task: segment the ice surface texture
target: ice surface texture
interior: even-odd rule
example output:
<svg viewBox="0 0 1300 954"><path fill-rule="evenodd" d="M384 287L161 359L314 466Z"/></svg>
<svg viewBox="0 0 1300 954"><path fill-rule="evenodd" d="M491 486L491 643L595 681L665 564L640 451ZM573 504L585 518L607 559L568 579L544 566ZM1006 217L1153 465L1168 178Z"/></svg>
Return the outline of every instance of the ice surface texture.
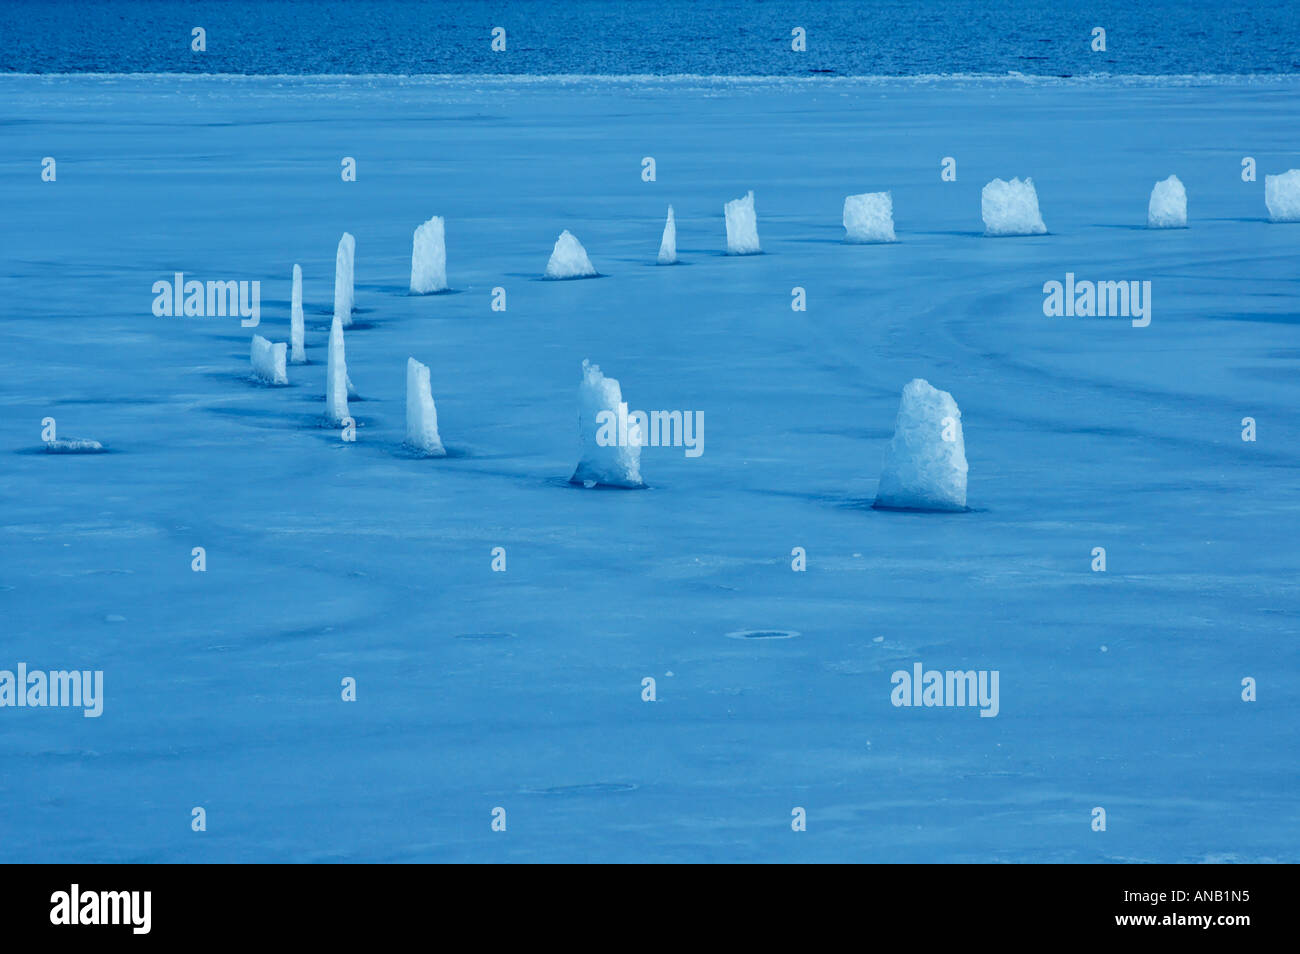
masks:
<svg viewBox="0 0 1300 954"><path fill-rule="evenodd" d="M987 236L1000 236L1045 234L1047 230L1040 213L1036 192L1032 178L1026 177L1023 181L1017 178L1009 182L995 178L983 188L981 196L981 208Z"/></svg>
<svg viewBox="0 0 1300 954"><path fill-rule="evenodd" d="M1170 175L1167 179L1157 182L1151 193L1148 210L1148 226L1152 228L1185 228L1187 224L1187 197L1185 188L1176 175Z"/></svg>
<svg viewBox="0 0 1300 954"><path fill-rule="evenodd" d="M427 456L446 456L438 431L436 408L432 397L429 367L408 356L406 387L406 444Z"/></svg>
<svg viewBox="0 0 1300 954"><path fill-rule="evenodd" d="M644 486L639 468L641 433L638 425L629 423L626 443L603 446L597 442L597 435L602 427L596 416L603 411L611 412L617 421L623 401L619 382L602 374L599 367L584 359L579 401L580 460L570 482L614 487L639 488Z"/></svg>
<svg viewBox="0 0 1300 954"><path fill-rule="evenodd" d="M874 506L883 509L906 509L936 511L961 511L966 509L968 463L965 456L960 412L950 393L935 389L926 380L914 379L904 387L893 436L882 472Z"/></svg>
<svg viewBox="0 0 1300 954"><path fill-rule="evenodd" d="M564 229L556 241L552 254L546 267L545 277L549 279L568 279L594 277L598 274L592 264L583 246L573 234Z"/></svg>
<svg viewBox="0 0 1300 954"><path fill-rule="evenodd" d="M668 265L677 263L676 240L676 232L674 212L671 203L668 208L667 216L657 260L659 265Z"/></svg>
<svg viewBox="0 0 1300 954"><path fill-rule="evenodd" d="M288 384L286 365L287 344L283 342L274 344L262 336L254 334L252 338L250 355L253 377L267 384L281 386Z"/></svg>
<svg viewBox="0 0 1300 954"><path fill-rule="evenodd" d="M326 382L326 420L334 426L342 426L349 417L348 395L351 388L346 366L343 326L337 314L332 321L328 348Z"/></svg>
<svg viewBox="0 0 1300 954"><path fill-rule="evenodd" d="M292 273L291 312L291 351L290 362L294 364L302 364L306 362L304 346L304 320L302 306L302 274L300 265L294 264Z"/></svg>
<svg viewBox="0 0 1300 954"><path fill-rule="evenodd" d="M851 195L845 197L843 209L843 224L846 231L846 241L852 243L875 243L896 241L892 213L892 195L889 191Z"/></svg>
<svg viewBox="0 0 1300 954"><path fill-rule="evenodd" d="M354 272L355 238L349 233L345 232L340 240L336 255L336 267L334 297L334 316L344 328L350 325L354 304Z"/></svg>
<svg viewBox="0 0 1300 954"><path fill-rule="evenodd" d="M1292 169L1282 174L1265 176L1265 198L1271 222L1300 222L1300 169Z"/></svg>
<svg viewBox="0 0 1300 954"><path fill-rule="evenodd" d="M447 290L444 218L435 215L415 229L413 241L410 288L411 294L425 294Z"/></svg>
<svg viewBox="0 0 1300 954"><path fill-rule="evenodd" d="M726 202L724 208L727 243L727 253L735 255L755 254L761 252L758 234L754 201L754 194L751 189L745 197Z"/></svg>

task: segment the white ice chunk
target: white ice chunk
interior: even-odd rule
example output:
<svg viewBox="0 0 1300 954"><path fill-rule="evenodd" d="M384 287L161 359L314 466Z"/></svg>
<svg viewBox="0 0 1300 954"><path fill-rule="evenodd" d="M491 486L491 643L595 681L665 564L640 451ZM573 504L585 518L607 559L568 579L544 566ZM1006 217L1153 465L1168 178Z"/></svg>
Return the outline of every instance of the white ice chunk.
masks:
<svg viewBox="0 0 1300 954"><path fill-rule="evenodd" d="M286 368L286 358L287 346L285 342L274 343L256 333L252 338L250 355L253 374L255 378L267 384L280 386L288 384Z"/></svg>
<svg viewBox="0 0 1300 954"><path fill-rule="evenodd" d="M350 417L348 405L349 383L346 365L343 325L337 314L332 321L328 349L326 379L326 420L334 426L342 426Z"/></svg>
<svg viewBox="0 0 1300 954"><path fill-rule="evenodd" d="M345 328L352 323L351 315L354 307L354 272L355 238L349 233L345 232L340 240L336 255L336 269L334 295L334 316Z"/></svg>
<svg viewBox="0 0 1300 954"><path fill-rule="evenodd" d="M556 241L552 254L546 267L545 277L549 279L565 279L593 277L598 274L592 264L583 246L573 234L564 229Z"/></svg>
<svg viewBox="0 0 1300 954"><path fill-rule="evenodd" d="M294 264L293 273L291 300L291 351L290 362L294 364L302 364L306 362L304 347L304 319L302 305L302 273L299 264Z"/></svg>
<svg viewBox="0 0 1300 954"><path fill-rule="evenodd" d="M874 506L885 509L909 509L935 511L961 511L966 509L968 465L966 461L960 411L950 393L934 389L926 380L914 379L904 387L892 440L885 461Z"/></svg>
<svg viewBox="0 0 1300 954"><path fill-rule="evenodd" d="M757 227L754 194L751 189L745 197L726 202L724 206L725 223L727 239L727 253L734 255L755 254L761 252Z"/></svg>
<svg viewBox="0 0 1300 954"><path fill-rule="evenodd" d="M1032 178L1026 177L1023 181L1017 178L1009 182L996 178L983 188L981 198L982 215L987 235L996 236L1043 234L1047 231L1039 210L1038 200Z"/></svg>
<svg viewBox="0 0 1300 954"><path fill-rule="evenodd" d="M427 456L446 456L438 431L436 408L432 397L429 367L408 356L406 387L406 444Z"/></svg>
<svg viewBox="0 0 1300 954"><path fill-rule="evenodd" d="M447 290L444 218L435 216L415 229L413 241L410 288L411 294L425 294Z"/></svg>
<svg viewBox="0 0 1300 954"><path fill-rule="evenodd" d="M843 224L846 231L846 241L852 243L875 243L896 241L892 213L892 195L889 191L851 195L845 197L843 209Z"/></svg>
<svg viewBox="0 0 1300 954"><path fill-rule="evenodd" d="M104 451L102 444L98 441L87 439L67 438L69 439L55 439L44 442L46 452L60 454L79 454L100 453Z"/></svg>
<svg viewBox="0 0 1300 954"><path fill-rule="evenodd" d="M669 205L657 261L661 265L668 265L677 263L676 240L676 230L673 206Z"/></svg>
<svg viewBox="0 0 1300 954"><path fill-rule="evenodd" d="M1293 222L1300 221L1300 169L1292 169L1282 174L1265 176L1265 198L1271 222Z"/></svg>
<svg viewBox="0 0 1300 954"><path fill-rule="evenodd" d="M639 470L640 453L643 435L639 421L628 417L627 405L623 403L619 382L602 374L599 367L584 359L579 405L580 460L570 482L591 486L598 485L628 488L644 487ZM620 422L628 420L624 434L620 432Z"/></svg>
<svg viewBox="0 0 1300 954"><path fill-rule="evenodd" d="M1153 189L1149 200L1148 215L1148 227L1153 228L1187 228L1187 197L1185 188L1176 175L1170 175L1167 179L1157 182Z"/></svg>

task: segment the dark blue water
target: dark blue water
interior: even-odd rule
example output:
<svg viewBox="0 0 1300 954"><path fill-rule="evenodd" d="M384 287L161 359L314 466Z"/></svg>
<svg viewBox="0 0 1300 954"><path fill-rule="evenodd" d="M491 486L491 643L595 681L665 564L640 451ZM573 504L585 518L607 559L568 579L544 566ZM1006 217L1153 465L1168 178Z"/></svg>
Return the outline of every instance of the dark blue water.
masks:
<svg viewBox="0 0 1300 954"><path fill-rule="evenodd" d="M365 0L240 0L172 3L143 0L3 0L0 4L0 72L158 72L276 74L352 73L567 74L898 75L1019 72L1039 75L1122 74L1271 74L1300 72L1300 3L1295 0L1244 0L1232 3L1110 0L1088 3L1053 3L1043 0L899 0L722 3L541 0L442 3ZM791 30L798 25L807 31L807 52L791 51ZM206 29L207 52L191 52L191 28ZM497 26L506 28L507 51L491 51L491 31ZM1090 50L1092 28L1106 29L1107 52Z"/></svg>

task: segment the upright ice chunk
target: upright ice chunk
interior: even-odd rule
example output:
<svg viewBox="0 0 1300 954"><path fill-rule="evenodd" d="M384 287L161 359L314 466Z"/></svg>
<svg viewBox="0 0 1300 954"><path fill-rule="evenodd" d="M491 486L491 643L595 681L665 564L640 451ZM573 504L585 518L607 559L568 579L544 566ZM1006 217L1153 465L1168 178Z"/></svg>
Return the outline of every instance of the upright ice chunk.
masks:
<svg viewBox="0 0 1300 954"><path fill-rule="evenodd" d="M1156 183L1149 198L1148 217L1148 227L1153 228L1187 228L1187 197L1185 188L1176 175L1172 175Z"/></svg>
<svg viewBox="0 0 1300 954"><path fill-rule="evenodd" d="M1271 222L1293 222L1300 221L1300 169L1292 169L1282 174L1265 176L1265 198Z"/></svg>
<svg viewBox="0 0 1300 954"><path fill-rule="evenodd" d="M444 218L435 216L415 229L413 241L410 288L411 294L425 294L447 290Z"/></svg>
<svg viewBox="0 0 1300 954"><path fill-rule="evenodd" d="M252 338L250 355L253 377L267 384L280 386L288 384L286 368L286 358L287 346L285 342L273 343L256 333Z"/></svg>
<svg viewBox="0 0 1300 954"><path fill-rule="evenodd" d="M966 509L968 465L966 461L960 411L950 393L934 389L926 380L914 379L904 387L893 436L885 461L874 506L883 509L907 509L933 511L961 511Z"/></svg>
<svg viewBox="0 0 1300 954"><path fill-rule="evenodd" d="M445 457L445 451L438 432L436 408L432 397L429 367L408 356L406 387L406 444L427 456Z"/></svg>
<svg viewBox="0 0 1300 954"><path fill-rule="evenodd" d="M846 241L852 243L876 243L896 241L892 213L892 195L889 191L851 195L845 197L843 209L843 224L846 231Z"/></svg>
<svg viewBox="0 0 1300 954"><path fill-rule="evenodd" d="M337 314L332 320L328 349L326 379L326 420L334 426L342 426L350 417L348 404L349 382L346 364L343 325Z"/></svg>
<svg viewBox="0 0 1300 954"><path fill-rule="evenodd" d="M1018 177L1009 182L995 178L983 188L981 198L982 216L988 236L1002 236L1043 234L1047 231L1039 210L1038 200L1032 178L1027 177L1022 181Z"/></svg>
<svg viewBox="0 0 1300 954"><path fill-rule="evenodd" d="M336 269L334 295L334 316L345 328L352 323L351 317L354 305L354 270L355 238L349 233L345 232L340 240L336 255Z"/></svg>
<svg viewBox="0 0 1300 954"><path fill-rule="evenodd" d="M659 265L668 265L677 263L676 240L676 232L674 212L671 203L668 208L667 217L663 233L657 261Z"/></svg>
<svg viewBox="0 0 1300 954"><path fill-rule="evenodd" d="M302 305L302 273L299 264L294 264L291 298L291 351L290 362L294 364L302 364L306 362L304 346L304 321Z"/></svg>
<svg viewBox="0 0 1300 954"><path fill-rule="evenodd" d="M761 253L761 249L758 235L753 190L749 190L746 196L726 202L724 206L725 223L727 239L727 254L742 255Z"/></svg>
<svg viewBox="0 0 1300 954"><path fill-rule="evenodd" d="M579 405L580 460L570 482L590 486L598 485L627 488L643 488L639 467L643 433L639 420L629 417L626 404L622 400L619 382L602 374L598 366L584 359Z"/></svg>
<svg viewBox="0 0 1300 954"><path fill-rule="evenodd" d="M546 268L545 277L549 279L566 279L594 277L598 274L592 264L583 246L573 234L564 229L558 238Z"/></svg>

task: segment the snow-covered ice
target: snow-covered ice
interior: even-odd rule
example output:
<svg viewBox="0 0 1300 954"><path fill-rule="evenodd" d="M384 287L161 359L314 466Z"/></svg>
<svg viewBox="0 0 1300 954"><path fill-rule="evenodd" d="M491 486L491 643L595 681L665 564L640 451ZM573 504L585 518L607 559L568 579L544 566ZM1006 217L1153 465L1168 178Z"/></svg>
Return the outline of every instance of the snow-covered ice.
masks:
<svg viewBox="0 0 1300 954"><path fill-rule="evenodd" d="M657 259L657 263L661 265L668 265L677 263L676 238L676 227L673 206L669 204L667 215Z"/></svg>
<svg viewBox="0 0 1300 954"><path fill-rule="evenodd" d="M965 456L960 410L950 393L936 389L923 379L913 379L903 389L892 438L882 471L874 506L879 508L936 511L962 511L966 509L968 463Z"/></svg>
<svg viewBox="0 0 1300 954"><path fill-rule="evenodd" d="M643 436L638 420L628 420L625 433L620 433L619 421L627 419L628 413L618 380L604 376L598 366L584 359L579 394L579 430L580 460L569 482L589 486L639 488L643 486L640 470L640 456Z"/></svg>
<svg viewBox="0 0 1300 954"><path fill-rule="evenodd" d="M1300 222L1300 169L1292 169L1282 174L1265 176L1265 200L1271 222Z"/></svg>
<svg viewBox="0 0 1300 954"><path fill-rule="evenodd" d="M444 218L435 216L415 228L412 247L410 289L411 294L425 294L447 290Z"/></svg>
<svg viewBox="0 0 1300 954"><path fill-rule="evenodd" d="M432 395L429 367L408 356L406 382L406 445L428 456L445 456L445 451L438 430L436 409Z"/></svg>
<svg viewBox="0 0 1300 954"><path fill-rule="evenodd" d="M1148 211L1148 226L1152 228L1185 228L1187 224L1187 194L1183 184L1175 174L1156 183L1150 195Z"/></svg>
<svg viewBox="0 0 1300 954"><path fill-rule="evenodd" d="M287 344L285 342L273 343L261 335L254 334L251 339L250 358L253 377L266 384L279 386L288 385L286 365Z"/></svg>
<svg viewBox="0 0 1300 954"><path fill-rule="evenodd" d="M746 196L728 201L724 204L724 211L727 246L727 253L733 255L744 255L761 253L761 248L757 228L757 223L753 189L749 190Z"/></svg>
<svg viewBox="0 0 1300 954"><path fill-rule="evenodd" d="M334 426L342 426L350 417L348 402L349 394L352 390L346 362L343 325L337 314L332 321L328 342L326 378L326 420Z"/></svg>
<svg viewBox="0 0 1300 954"><path fill-rule="evenodd" d="M292 272L290 345L291 349L290 362L294 364L302 364L306 362L304 343L305 335L304 318L302 304L302 273L300 265L294 264Z"/></svg>
<svg viewBox="0 0 1300 954"><path fill-rule="evenodd" d="M344 328L351 324L354 305L354 276L355 240L352 234L344 232L339 242L336 255L334 295L334 316Z"/></svg>
<svg viewBox="0 0 1300 954"><path fill-rule="evenodd" d="M985 234L991 236L1008 236L1042 234L1047 231L1039 209L1037 194L1032 178L1027 177L1023 180L1017 178L1007 181L997 178L985 185L981 194L981 212L985 227Z"/></svg>
<svg viewBox="0 0 1300 954"><path fill-rule="evenodd" d="M580 241L569 230L564 230L557 239L545 271L545 277L549 279L569 279L595 277L597 273Z"/></svg>
<svg viewBox="0 0 1300 954"><path fill-rule="evenodd" d="M887 191L850 195L845 197L842 217L848 243L884 243L896 241L892 211L892 194Z"/></svg>

